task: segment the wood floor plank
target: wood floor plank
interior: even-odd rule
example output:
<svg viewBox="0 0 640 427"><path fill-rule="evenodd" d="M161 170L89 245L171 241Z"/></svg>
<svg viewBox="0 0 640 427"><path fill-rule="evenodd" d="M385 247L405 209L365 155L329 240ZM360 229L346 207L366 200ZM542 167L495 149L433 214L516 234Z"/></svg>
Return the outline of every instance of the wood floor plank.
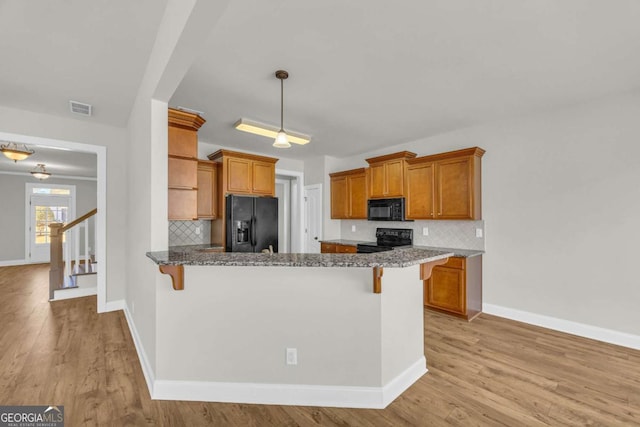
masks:
<svg viewBox="0 0 640 427"><path fill-rule="evenodd" d="M150 399L126 320L122 312L96 314L95 296L48 303L48 269L46 265L0 267L0 287L3 297L0 309L0 404L64 404L68 425L125 426L423 426L479 426L640 425L640 352L483 314L471 322L425 310L425 350L429 371L401 396L383 410L198 402L156 401Z"/></svg>

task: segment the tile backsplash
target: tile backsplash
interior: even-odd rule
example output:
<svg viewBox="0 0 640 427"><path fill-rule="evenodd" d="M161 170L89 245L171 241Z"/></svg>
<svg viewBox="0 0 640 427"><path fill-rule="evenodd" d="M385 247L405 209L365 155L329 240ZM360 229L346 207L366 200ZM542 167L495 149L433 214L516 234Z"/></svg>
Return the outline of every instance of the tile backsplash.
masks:
<svg viewBox="0 0 640 427"><path fill-rule="evenodd" d="M176 246L198 244L206 244L210 243L211 235L211 221L207 220L197 220L193 221L169 221L169 246Z"/></svg>
<svg viewBox="0 0 640 427"><path fill-rule="evenodd" d="M475 250L484 250L485 246L484 227L484 221L459 221L449 220L427 221L409 221L405 222L383 221L345 220L341 220L341 239L371 241L375 241L375 232L377 227L394 228L408 228L414 230L414 245ZM477 228L481 230L482 237L476 237ZM423 235L424 227L428 228L428 236ZM352 231L352 226L356 227L356 232Z"/></svg>

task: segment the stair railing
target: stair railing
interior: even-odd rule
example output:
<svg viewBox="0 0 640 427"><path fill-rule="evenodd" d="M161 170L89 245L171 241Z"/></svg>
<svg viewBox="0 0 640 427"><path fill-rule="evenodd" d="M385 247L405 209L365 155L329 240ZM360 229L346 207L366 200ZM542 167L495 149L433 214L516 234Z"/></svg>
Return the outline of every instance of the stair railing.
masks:
<svg viewBox="0 0 640 427"><path fill-rule="evenodd" d="M61 223L53 223L49 224L50 232L50 263L49 286L49 298L51 301L54 297L54 290L63 288L64 282L64 278L71 276L72 272L78 273L80 270L80 235L79 230L81 226L84 226L84 252L85 272L89 273L93 271L89 250L89 231L88 220L97 213L97 209L94 209L69 223L65 225ZM72 271L71 248L70 246L73 241L75 249L73 270ZM69 234L65 240L65 234L68 230Z"/></svg>

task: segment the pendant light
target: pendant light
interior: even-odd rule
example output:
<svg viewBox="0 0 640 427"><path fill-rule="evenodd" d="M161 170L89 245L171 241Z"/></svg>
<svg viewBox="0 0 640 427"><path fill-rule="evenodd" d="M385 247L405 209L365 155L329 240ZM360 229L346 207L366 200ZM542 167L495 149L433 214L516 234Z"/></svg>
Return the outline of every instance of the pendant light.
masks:
<svg viewBox="0 0 640 427"><path fill-rule="evenodd" d="M49 178L51 175L51 173L47 172L44 164L37 164L36 168L32 171L30 173L36 178L40 180L44 180Z"/></svg>
<svg viewBox="0 0 640 427"><path fill-rule="evenodd" d="M279 70L275 72L275 76L281 81L281 125L277 135L273 144L274 147L279 148L290 148L291 146L288 140L288 136L284 130L283 125L283 81L289 77L288 72L283 70Z"/></svg>
<svg viewBox="0 0 640 427"><path fill-rule="evenodd" d="M36 151L28 149L26 145L22 144L23 148L21 150L15 142L4 141L8 143L0 145L0 151L8 158L16 162L20 160L24 160Z"/></svg>

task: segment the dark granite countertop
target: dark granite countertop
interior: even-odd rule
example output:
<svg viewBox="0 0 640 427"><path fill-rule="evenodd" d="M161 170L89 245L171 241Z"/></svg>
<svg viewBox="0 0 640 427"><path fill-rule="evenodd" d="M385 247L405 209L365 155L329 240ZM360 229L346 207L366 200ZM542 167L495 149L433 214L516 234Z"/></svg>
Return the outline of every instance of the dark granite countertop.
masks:
<svg viewBox="0 0 640 427"><path fill-rule="evenodd" d="M433 247L425 246L413 246L413 248L419 249L432 250L436 250L443 251L452 252L454 257L461 257L465 258L472 257L484 254L484 251L480 250L470 250L450 248Z"/></svg>
<svg viewBox="0 0 640 427"><path fill-rule="evenodd" d="M328 254L306 253L277 253L273 254L255 253L242 253L208 252L193 247L198 245L192 245L185 247L173 247L166 251L149 252L145 254L158 265L190 265L213 266L274 266L309 267L406 267L453 256L452 252L433 249L409 248L391 251L368 254ZM212 245L201 245L207 247Z"/></svg>
<svg viewBox="0 0 640 427"><path fill-rule="evenodd" d="M340 239L336 239L334 240L320 240L321 243L336 244L352 246L356 246L359 244L376 244L376 242L374 241L364 241L354 240Z"/></svg>

